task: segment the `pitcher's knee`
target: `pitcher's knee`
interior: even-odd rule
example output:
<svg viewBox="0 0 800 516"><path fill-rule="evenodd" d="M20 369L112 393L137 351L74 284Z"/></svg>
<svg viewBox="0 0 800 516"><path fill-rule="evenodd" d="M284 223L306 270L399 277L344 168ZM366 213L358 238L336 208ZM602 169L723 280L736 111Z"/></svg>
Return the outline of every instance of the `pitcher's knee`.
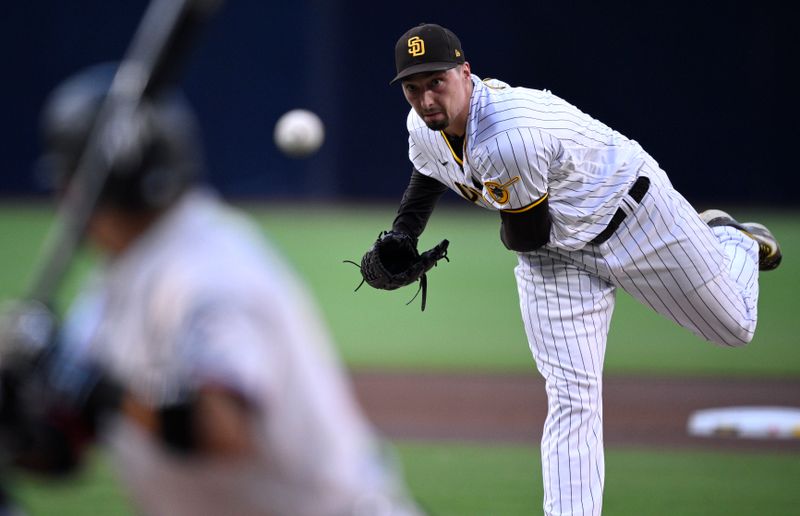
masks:
<svg viewBox="0 0 800 516"><path fill-rule="evenodd" d="M567 418L575 423L590 421L599 415L602 404L599 385L593 382L588 383L575 381L568 383L553 383L548 391L548 398L551 414L557 418Z"/></svg>
<svg viewBox="0 0 800 516"><path fill-rule="evenodd" d="M755 322L738 320L736 321L730 321L725 327L719 328L709 340L720 345L730 347L741 347L746 345L751 342L754 336L755 328Z"/></svg>

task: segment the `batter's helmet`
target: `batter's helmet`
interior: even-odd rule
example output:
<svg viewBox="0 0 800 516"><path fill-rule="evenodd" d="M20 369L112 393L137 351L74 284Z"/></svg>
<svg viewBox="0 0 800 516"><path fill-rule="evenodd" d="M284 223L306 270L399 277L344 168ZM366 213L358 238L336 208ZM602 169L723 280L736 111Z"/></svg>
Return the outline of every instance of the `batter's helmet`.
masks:
<svg viewBox="0 0 800 516"><path fill-rule="evenodd" d="M97 202L101 205L109 205L131 211L142 211L169 206L199 175L203 163L198 128L193 112L178 91L172 91L157 98L144 101L132 112L125 112L110 119L100 136L102 162L109 174ZM41 124L44 152L39 169L46 173L52 186L63 188L74 174L80 162L117 68L117 64L101 64L89 68L69 78L54 89L45 102L41 116Z"/></svg>

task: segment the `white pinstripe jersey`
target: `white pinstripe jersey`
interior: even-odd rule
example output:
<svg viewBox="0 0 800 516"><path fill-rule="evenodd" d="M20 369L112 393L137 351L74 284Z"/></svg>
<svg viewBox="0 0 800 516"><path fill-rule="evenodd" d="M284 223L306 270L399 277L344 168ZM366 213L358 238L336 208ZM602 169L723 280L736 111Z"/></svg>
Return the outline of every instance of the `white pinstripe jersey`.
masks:
<svg viewBox="0 0 800 516"><path fill-rule="evenodd" d="M442 132L430 130L412 108L407 119L409 138L409 158L418 171L443 183L471 202L489 210L513 212L525 211L547 197L552 221L550 245L569 250L579 250L606 227L645 160L650 159L638 143L609 128L548 91L514 87L494 79L483 80L472 74L473 88L464 144L463 163L454 153Z"/></svg>

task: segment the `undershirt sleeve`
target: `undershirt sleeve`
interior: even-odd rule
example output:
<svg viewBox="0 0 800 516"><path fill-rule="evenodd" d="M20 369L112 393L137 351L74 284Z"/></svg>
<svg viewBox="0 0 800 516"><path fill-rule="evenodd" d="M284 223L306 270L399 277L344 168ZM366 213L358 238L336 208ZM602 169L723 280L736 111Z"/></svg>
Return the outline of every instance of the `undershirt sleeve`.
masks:
<svg viewBox="0 0 800 516"><path fill-rule="evenodd" d="M501 227L500 232L501 240L507 249L518 252L529 252L537 249L548 243L550 235L551 223L549 212L547 194L542 199L535 203L529 208L516 212L500 211L501 221Z"/></svg>
<svg viewBox="0 0 800 516"><path fill-rule="evenodd" d="M421 235L438 200L448 188L447 186L437 180L427 176L414 169L411 175L410 180L402 199L392 226L392 230L409 234L416 239Z"/></svg>

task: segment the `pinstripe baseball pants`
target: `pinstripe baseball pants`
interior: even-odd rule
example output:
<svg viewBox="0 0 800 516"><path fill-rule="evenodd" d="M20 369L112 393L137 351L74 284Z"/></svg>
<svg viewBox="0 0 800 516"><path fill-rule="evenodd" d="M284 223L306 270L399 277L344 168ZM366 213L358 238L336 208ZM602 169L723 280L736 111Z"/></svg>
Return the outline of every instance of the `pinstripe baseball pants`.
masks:
<svg viewBox="0 0 800 516"><path fill-rule="evenodd" d="M544 491L544 512L548 515L596 515L601 513L604 476L602 385L603 362L616 288L621 288L641 302L706 340L725 346L743 346L752 339L757 320L758 276L758 245L733 227L708 228L689 203L672 187L665 173L653 162L648 162L640 172L651 179L651 186L639 205L634 206L615 233L605 243L569 253L549 246L530 253L520 253L515 271L524 325L537 368L546 380L548 408L541 445Z"/></svg>

